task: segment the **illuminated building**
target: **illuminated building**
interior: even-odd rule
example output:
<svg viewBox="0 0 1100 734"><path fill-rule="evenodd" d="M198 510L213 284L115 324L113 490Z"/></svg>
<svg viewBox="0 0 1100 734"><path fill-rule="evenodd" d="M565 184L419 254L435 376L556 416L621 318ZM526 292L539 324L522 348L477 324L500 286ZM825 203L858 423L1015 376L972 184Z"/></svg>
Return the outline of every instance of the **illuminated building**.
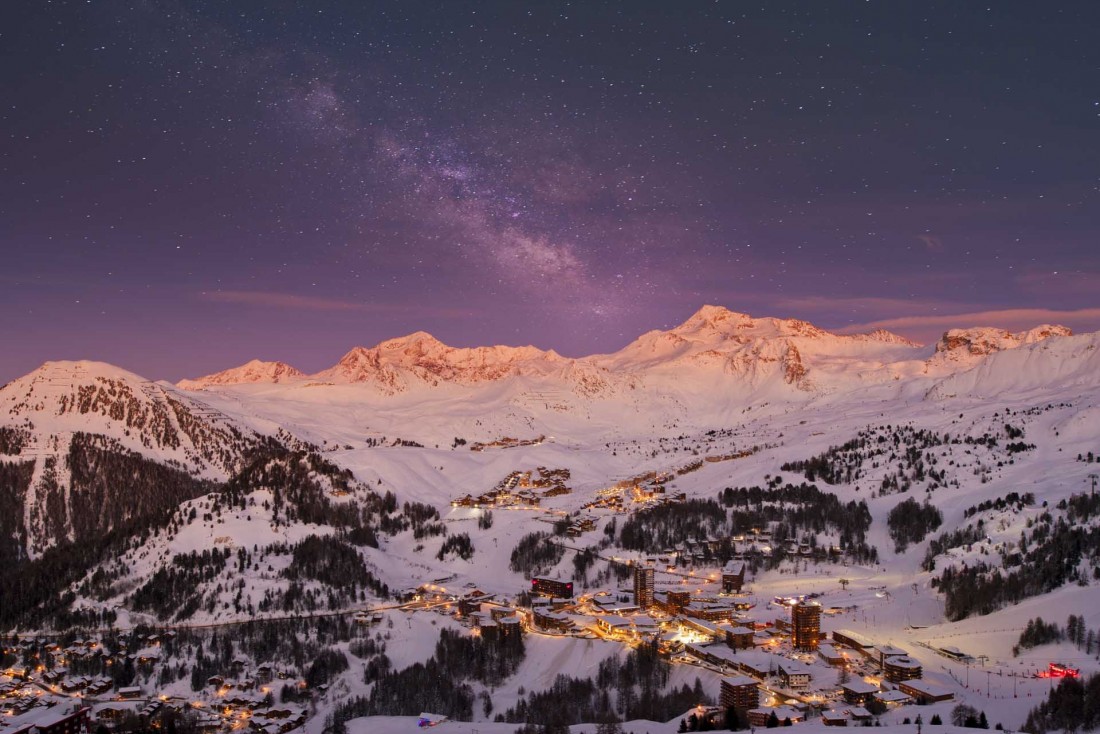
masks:
<svg viewBox="0 0 1100 734"><path fill-rule="evenodd" d="M654 598L654 569L651 567L645 567L637 566L634 570L634 602L640 609L647 609L653 606Z"/></svg>
<svg viewBox="0 0 1100 734"><path fill-rule="evenodd" d="M813 651L817 649L820 636L820 624L821 606L816 602L803 601L792 605L791 610L791 633L792 645L795 649Z"/></svg>

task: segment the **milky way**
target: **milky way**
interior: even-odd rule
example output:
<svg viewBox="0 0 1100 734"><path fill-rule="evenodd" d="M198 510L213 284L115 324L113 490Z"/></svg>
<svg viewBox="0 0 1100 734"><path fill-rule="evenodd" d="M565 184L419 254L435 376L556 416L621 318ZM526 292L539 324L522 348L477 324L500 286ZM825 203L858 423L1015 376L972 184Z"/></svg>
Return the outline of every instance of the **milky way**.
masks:
<svg viewBox="0 0 1100 734"><path fill-rule="evenodd" d="M0 190L1 381L56 357L113 361L157 379L202 374L256 357L286 360L309 372L329 365L348 348L423 329L452 344L531 343L570 354L613 351L643 331L674 325L706 302L760 315L799 317L838 331L883 327L926 341L948 326L992 325L1018 329L1053 320L1083 331L1099 328L1100 98L1097 91L1099 11L1095 4L969 3L712 3L190 2L148 0L132 4L14 3L0 9L5 84Z"/></svg>

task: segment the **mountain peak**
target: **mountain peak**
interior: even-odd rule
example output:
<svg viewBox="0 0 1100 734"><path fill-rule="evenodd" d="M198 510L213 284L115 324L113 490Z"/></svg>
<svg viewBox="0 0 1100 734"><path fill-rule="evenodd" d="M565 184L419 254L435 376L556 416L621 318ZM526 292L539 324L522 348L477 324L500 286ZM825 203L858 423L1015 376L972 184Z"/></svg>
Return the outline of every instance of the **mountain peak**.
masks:
<svg viewBox="0 0 1100 734"><path fill-rule="evenodd" d="M747 338L804 337L823 337L831 334L809 322L797 319L786 319L771 317L755 318L748 314L732 311L721 306L704 305L688 319L668 333L696 341L700 339L709 340L716 336L723 340L732 339L739 341Z"/></svg>
<svg viewBox="0 0 1100 734"><path fill-rule="evenodd" d="M753 318L747 314L732 311L721 306L706 304L701 307L690 317L672 331L683 330L693 330L701 326L706 325L714 327L723 324L734 327L751 327L753 323Z"/></svg>
<svg viewBox="0 0 1100 734"><path fill-rule="evenodd" d="M198 389L213 385L228 385L262 383L280 383L305 377L304 373L285 362L277 361L264 361L257 359L253 359L241 366L190 380L182 380L178 383L178 387L191 390Z"/></svg>
<svg viewBox="0 0 1100 734"><path fill-rule="evenodd" d="M431 350L432 351L447 349L450 348L426 331L416 331L405 336L393 338L379 343L376 348L380 350L398 350L417 347L423 351Z"/></svg>
<svg viewBox="0 0 1100 734"><path fill-rule="evenodd" d="M868 340L891 344L895 344L913 347L921 346L917 343L907 338L884 329L880 328L862 335Z"/></svg>
<svg viewBox="0 0 1100 734"><path fill-rule="evenodd" d="M1067 327L1058 325L1042 325L1028 330L1015 333L997 327L976 327L951 329L944 333L934 350L938 353L963 353L975 356L982 356L1055 337L1072 336L1072 330Z"/></svg>

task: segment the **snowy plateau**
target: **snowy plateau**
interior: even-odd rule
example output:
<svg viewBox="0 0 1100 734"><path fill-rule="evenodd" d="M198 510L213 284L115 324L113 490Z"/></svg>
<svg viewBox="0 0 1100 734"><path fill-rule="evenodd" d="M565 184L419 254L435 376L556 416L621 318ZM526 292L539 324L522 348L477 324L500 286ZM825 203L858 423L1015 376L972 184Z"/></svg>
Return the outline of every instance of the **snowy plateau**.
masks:
<svg viewBox="0 0 1100 734"><path fill-rule="evenodd" d="M938 717L946 734L960 710L1015 731L1055 685L1050 671L1100 672L1100 500L1095 497L1100 451L1100 333L1078 335L1049 324L1019 334L991 328L954 328L924 347L887 332L839 336L803 321L753 317L708 305L673 330L648 332L618 352L573 359L532 347L451 348L423 332L350 351L332 368L308 375L285 363L261 361L172 385L97 362L51 362L0 389L0 629L4 630L0 688L0 733L14 731L80 699L96 722L172 714L206 731L399 733L433 726L458 733L503 734L525 726L654 734L748 722L775 711L806 731L867 720L910 732ZM722 683L749 680L755 699L727 721ZM817 620L807 645L796 608Z"/></svg>

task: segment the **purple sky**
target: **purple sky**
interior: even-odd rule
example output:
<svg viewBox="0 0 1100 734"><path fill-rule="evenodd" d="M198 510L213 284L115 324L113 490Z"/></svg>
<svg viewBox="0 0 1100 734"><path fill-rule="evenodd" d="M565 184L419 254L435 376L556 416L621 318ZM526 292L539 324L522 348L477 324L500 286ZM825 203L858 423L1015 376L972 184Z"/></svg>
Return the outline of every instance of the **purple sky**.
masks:
<svg viewBox="0 0 1100 734"><path fill-rule="evenodd" d="M616 350L647 329L672 327L707 302L756 315L798 317L838 331L884 327L926 342L952 326L990 325L1016 329L1054 321L1084 332L1100 328L1100 46L1100 8L1094 3L904 3L746 3L172 2L149 0L132 4L9 3L0 8L0 57L5 71L0 154L0 384L50 359L100 358L156 379L203 375L255 358L284 360L310 373L330 365L351 348L422 329L455 346L531 343L572 356Z"/></svg>

